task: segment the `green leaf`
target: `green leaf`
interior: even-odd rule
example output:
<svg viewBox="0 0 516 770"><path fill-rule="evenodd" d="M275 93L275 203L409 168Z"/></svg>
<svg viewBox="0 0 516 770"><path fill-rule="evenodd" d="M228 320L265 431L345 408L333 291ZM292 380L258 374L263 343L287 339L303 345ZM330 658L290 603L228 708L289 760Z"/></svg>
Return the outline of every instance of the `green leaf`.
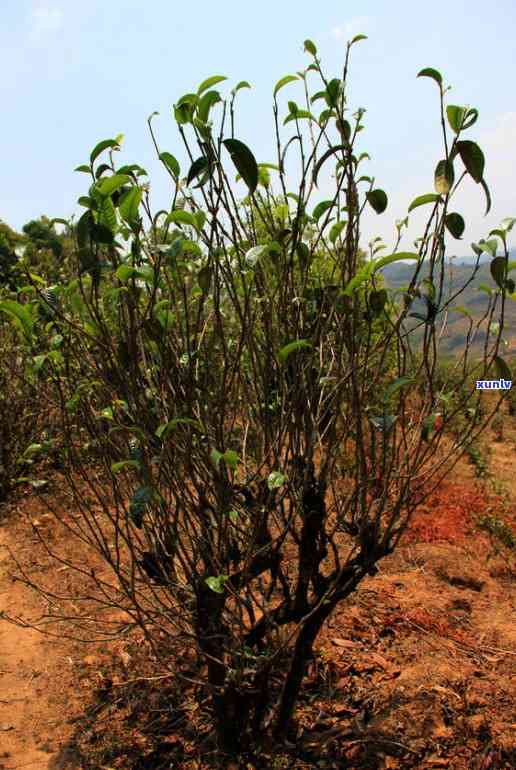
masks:
<svg viewBox="0 0 516 770"><path fill-rule="evenodd" d="M197 281L199 285L203 292L207 292L209 290L211 283L213 271L211 267L205 266L198 272L197 277Z"/></svg>
<svg viewBox="0 0 516 770"><path fill-rule="evenodd" d="M491 254L492 258L496 256L498 246L498 242L494 239L490 239L489 241L481 240L478 245L480 248L480 254L484 252Z"/></svg>
<svg viewBox="0 0 516 770"><path fill-rule="evenodd" d="M197 94L200 95L205 91L211 88L215 85L228 79L224 76L212 76L202 82L198 89Z"/></svg>
<svg viewBox="0 0 516 770"><path fill-rule="evenodd" d="M196 224L194 216L191 212L184 211L184 210L180 209L173 211L167 216L166 223L172 223L188 225L194 227Z"/></svg>
<svg viewBox="0 0 516 770"><path fill-rule="evenodd" d="M30 445L29 445L23 454L27 455L31 455L36 454L43 450L43 445L38 443L34 443Z"/></svg>
<svg viewBox="0 0 516 770"><path fill-rule="evenodd" d="M173 109L174 113L174 117L178 125L185 125L191 122L192 120L194 108L192 104L185 102L183 103L174 105Z"/></svg>
<svg viewBox="0 0 516 770"><path fill-rule="evenodd" d="M273 95L276 97L277 93L286 85L291 82L298 80L298 76L288 75L278 81L274 89Z"/></svg>
<svg viewBox="0 0 516 770"><path fill-rule="evenodd" d="M383 310L388 299L388 295L386 289L382 289L377 291L372 291L369 296L369 303L372 310L375 315L379 315Z"/></svg>
<svg viewBox="0 0 516 770"><path fill-rule="evenodd" d="M37 489L36 490L45 488L49 483L49 481L44 479L40 479L36 480L31 479L29 482L33 489Z"/></svg>
<svg viewBox="0 0 516 770"><path fill-rule="evenodd" d="M119 212L123 219L130 224L138 221L138 213L143 194L141 188L137 186L134 186L121 197L119 205Z"/></svg>
<svg viewBox="0 0 516 770"><path fill-rule="evenodd" d="M481 291L491 296L493 292L493 290L485 284L480 284L477 288L477 290Z"/></svg>
<svg viewBox="0 0 516 770"><path fill-rule="evenodd" d="M29 339L31 335L33 327L33 319L27 307L13 300L7 299L0 303L0 311L4 312L15 320L15 322Z"/></svg>
<svg viewBox="0 0 516 770"><path fill-rule="evenodd" d="M394 426L398 418L397 415L384 415L382 416L372 416L369 418L371 423L375 429L379 430L385 433L389 433Z"/></svg>
<svg viewBox="0 0 516 770"><path fill-rule="evenodd" d="M281 363L284 363L290 354L300 349L305 348L309 348L313 346L308 340L304 339L300 339L287 344L279 350L278 356Z"/></svg>
<svg viewBox="0 0 516 770"><path fill-rule="evenodd" d="M191 425L200 428L199 422L191 418L175 418L158 427L154 434L159 438L164 441L170 434L178 425Z"/></svg>
<svg viewBox="0 0 516 770"><path fill-rule="evenodd" d="M327 109L322 111L317 122L320 127L325 127L327 123L331 117L335 117L335 112L331 109Z"/></svg>
<svg viewBox="0 0 516 770"><path fill-rule="evenodd" d="M359 271L355 275L348 283L342 292L341 291L342 296L351 296L356 289L364 283L370 280L373 269L373 263L369 262Z"/></svg>
<svg viewBox="0 0 516 770"><path fill-rule="evenodd" d="M97 180L101 177L103 173L107 171L111 171L111 167L107 164L103 164L99 165L95 173L95 176Z"/></svg>
<svg viewBox="0 0 516 770"><path fill-rule="evenodd" d="M202 251L197 243L186 238L183 242L183 252L185 255L189 254L198 257L202 257Z"/></svg>
<svg viewBox="0 0 516 770"><path fill-rule="evenodd" d="M427 77L433 79L439 86L441 90L442 88L443 80L440 72L435 69L431 68L424 68L418 73L417 77Z"/></svg>
<svg viewBox="0 0 516 770"><path fill-rule="evenodd" d="M210 458L215 468L218 468L219 463L223 456L221 452L214 448L211 452L210 454Z"/></svg>
<svg viewBox="0 0 516 770"><path fill-rule="evenodd" d="M445 216L445 225L448 230L454 238L461 239L465 229L465 223L463 217L459 214L455 212L452 212Z"/></svg>
<svg viewBox="0 0 516 770"><path fill-rule="evenodd" d="M41 285L45 285L46 287L46 281L38 275L34 273L29 273L31 280Z"/></svg>
<svg viewBox="0 0 516 770"><path fill-rule="evenodd" d="M497 356L494 359L495 365L499 378L512 382L512 374L509 367L505 361L501 357Z"/></svg>
<svg viewBox="0 0 516 770"><path fill-rule="evenodd" d="M423 425L421 435L423 441L428 442L431 435L434 432L437 420L442 416L438 413L435 413L430 415L423 421Z"/></svg>
<svg viewBox="0 0 516 770"><path fill-rule="evenodd" d="M258 167L253 154L245 144L235 139L226 139L223 143L226 148L230 153L233 162L237 170L241 175L248 187L251 195L255 192L258 182Z"/></svg>
<svg viewBox="0 0 516 770"><path fill-rule="evenodd" d="M227 465L233 469L235 469L240 459L236 452L232 450L226 450L224 454L222 455L221 459L223 459Z"/></svg>
<svg viewBox="0 0 516 770"><path fill-rule="evenodd" d="M296 109L296 111L292 111L285 119L283 122L283 126L290 122L303 119L308 119L317 122L317 120L313 114L306 110L300 109Z"/></svg>
<svg viewBox="0 0 516 770"><path fill-rule="evenodd" d="M486 209L485 214L486 216L489 212L491 208L491 197L489 189L484 179L480 179L480 183L485 193L486 197Z"/></svg>
<svg viewBox="0 0 516 770"><path fill-rule="evenodd" d="M343 120L337 119L336 122L336 126L341 136L346 144L343 146L347 147L351 136L351 125L347 120ZM355 159L353 155L353 160L358 163Z"/></svg>
<svg viewBox="0 0 516 770"><path fill-rule="evenodd" d="M87 196L82 196L80 197L79 197L77 202L82 206L91 209L91 208L96 209L97 205L96 201L92 198Z"/></svg>
<svg viewBox="0 0 516 770"><path fill-rule="evenodd" d="M141 529L143 525L143 516L148 506L153 500L155 496L153 488L148 486L141 486L133 495L129 504L129 515L136 527Z"/></svg>
<svg viewBox="0 0 516 770"><path fill-rule="evenodd" d="M109 148L115 149L119 147L123 135L121 135L114 139L110 139L104 140L98 143L92 151L90 157L90 161L92 165L97 157L105 150Z"/></svg>
<svg viewBox="0 0 516 770"><path fill-rule="evenodd" d="M239 90L246 88L250 89L251 85L246 81L240 81L234 89L233 88L231 94L235 95Z"/></svg>
<svg viewBox="0 0 516 770"><path fill-rule="evenodd" d="M106 408L102 410L100 414L102 418L112 421L114 420L113 408L111 407L106 407Z"/></svg>
<svg viewBox="0 0 516 770"><path fill-rule="evenodd" d="M122 174L130 174L136 177L143 176L148 176L147 171L137 164L130 164L122 166L118 169L117 173Z"/></svg>
<svg viewBox="0 0 516 770"><path fill-rule="evenodd" d="M473 318L470 312L465 307L461 306L451 307L451 312L457 313L465 316L472 320L473 320Z"/></svg>
<svg viewBox="0 0 516 770"><path fill-rule="evenodd" d="M267 481L267 485L270 491L274 489L281 487L285 482L286 478L280 471L274 471L269 474Z"/></svg>
<svg viewBox="0 0 516 770"><path fill-rule="evenodd" d="M108 196L101 199L98 208L98 224L103 225L109 229L113 233L115 233L117 228L117 221L115 208L111 197ZM90 233L93 238L94 225L92 225Z"/></svg>
<svg viewBox="0 0 516 770"><path fill-rule="evenodd" d="M177 180L180 174L180 167L179 163L175 157L171 153L167 152L162 152L159 156L160 159L170 171Z"/></svg>
<svg viewBox="0 0 516 770"><path fill-rule="evenodd" d="M333 200L325 200L316 205L312 214L313 220L318 221L323 214L330 208L335 205Z"/></svg>
<svg viewBox="0 0 516 770"><path fill-rule="evenodd" d="M204 94L199 103L197 114L200 121L207 123L209 117L209 113L211 109L216 103L221 102L220 94L216 91L209 91Z"/></svg>
<svg viewBox="0 0 516 770"><path fill-rule="evenodd" d="M132 180L128 175L120 174L115 174L100 181L96 188L102 196L108 196Z"/></svg>
<svg viewBox="0 0 516 770"><path fill-rule="evenodd" d="M91 236L93 241L100 244L105 244L110 245L113 243L114 237L112 230L104 225L100 224L93 224L91 231Z"/></svg>
<svg viewBox="0 0 516 770"><path fill-rule="evenodd" d="M516 218L509 217L502 220L501 224L501 228L505 231L507 232L511 231L513 227L516 222Z"/></svg>
<svg viewBox="0 0 516 770"><path fill-rule="evenodd" d="M460 141L456 143L456 150L459 154L468 172L477 183L481 182L484 172L485 160L484 155L480 147L474 142L467 140L465 141Z"/></svg>
<svg viewBox="0 0 516 770"><path fill-rule="evenodd" d="M366 198L369 203L378 215L379 214L383 213L387 207L388 201L387 195L383 190L379 189L375 189L370 191L366 193Z"/></svg>
<svg viewBox="0 0 516 770"><path fill-rule="evenodd" d="M36 372L40 371L47 357L46 354L41 354L33 357L33 361L35 368Z"/></svg>
<svg viewBox="0 0 516 770"><path fill-rule="evenodd" d="M214 576L206 578L205 582L211 590L217 593L222 594L224 591L224 582L228 579L226 575L222 575L214 578Z"/></svg>
<svg viewBox="0 0 516 770"><path fill-rule="evenodd" d="M80 165L73 170L76 172L91 173L91 169L90 166L83 164L84 165Z"/></svg>
<svg viewBox="0 0 516 770"><path fill-rule="evenodd" d="M206 215L204 211L199 210L193 214L194 220L194 225L198 232L201 232L205 224L206 220Z"/></svg>
<svg viewBox="0 0 516 770"><path fill-rule="evenodd" d="M317 163L314 169L313 176L313 181L315 186L317 187L317 181L319 172L322 166L328 158L337 153L346 150L346 145L342 144L332 147L324 153Z"/></svg>
<svg viewBox="0 0 516 770"><path fill-rule="evenodd" d="M201 156L193 162L190 168L187 179L187 186L202 173L208 169L210 165L208 158L204 156Z"/></svg>
<svg viewBox="0 0 516 770"><path fill-rule="evenodd" d="M505 257L496 257L491 261L490 266L490 271L492 276L494 280L500 288L504 288L506 271L507 261Z"/></svg>
<svg viewBox="0 0 516 770"><path fill-rule="evenodd" d="M409 213L420 206L425 205L429 203L434 203L441 200L440 195L432 193L429 193L415 198L410 205L408 209Z"/></svg>
<svg viewBox="0 0 516 770"><path fill-rule="evenodd" d="M269 188L271 180L270 174L267 168L265 168L260 164L258 164L259 181L258 182L262 187Z"/></svg>
<svg viewBox="0 0 516 770"><path fill-rule="evenodd" d="M315 45L311 40L308 39L304 41L304 50L311 54L314 58L317 54L317 49Z"/></svg>
<svg viewBox="0 0 516 770"><path fill-rule="evenodd" d="M462 129L465 130L469 128L477 121L479 112L475 108L471 108L467 110L464 122L463 121Z"/></svg>
<svg viewBox="0 0 516 770"><path fill-rule="evenodd" d="M331 230L330 228L329 238L332 244L334 244L344 228L346 227L347 222L343 220L336 223L332 225Z"/></svg>
<svg viewBox="0 0 516 770"><path fill-rule="evenodd" d="M415 378L406 376L397 379L386 389L384 393L383 400L384 404L387 404L392 396L400 389L408 385L413 385L415 382Z"/></svg>
<svg viewBox="0 0 516 770"><path fill-rule="evenodd" d="M448 105L446 109L447 116L449 124L453 131L457 134L459 133L463 125L464 118L466 114L466 108L454 105Z"/></svg>
<svg viewBox="0 0 516 770"><path fill-rule="evenodd" d="M296 247L296 253L298 257L301 268L303 271L307 265L310 258L310 250L307 244L301 241Z"/></svg>
<svg viewBox="0 0 516 770"><path fill-rule="evenodd" d="M133 277L137 278L148 279L148 277L142 270L127 264L121 264L117 269L115 273L115 277L123 283L126 283L129 279Z"/></svg>
<svg viewBox="0 0 516 770"><path fill-rule="evenodd" d="M135 460L125 460L118 462L114 463L110 466L113 473L117 473L126 468L140 469L140 463Z"/></svg>
<svg viewBox="0 0 516 770"><path fill-rule="evenodd" d="M362 40L368 39L368 37L366 35L362 34L358 34L350 41L349 46L350 46Z"/></svg>
<svg viewBox="0 0 516 770"><path fill-rule="evenodd" d="M405 260L413 260L418 261L420 258L417 253L409 252L399 252L384 256L375 260L373 264L373 268L374 272L392 263Z"/></svg>
<svg viewBox="0 0 516 770"><path fill-rule="evenodd" d="M327 103L330 108L335 108L338 106L339 100L342 94L342 82L337 78L333 78L327 85L325 91L325 99Z"/></svg>
<svg viewBox="0 0 516 770"><path fill-rule="evenodd" d="M434 177L434 183L437 194L446 195L450 192L453 185L455 176L453 164L451 161L441 160L436 167Z"/></svg>

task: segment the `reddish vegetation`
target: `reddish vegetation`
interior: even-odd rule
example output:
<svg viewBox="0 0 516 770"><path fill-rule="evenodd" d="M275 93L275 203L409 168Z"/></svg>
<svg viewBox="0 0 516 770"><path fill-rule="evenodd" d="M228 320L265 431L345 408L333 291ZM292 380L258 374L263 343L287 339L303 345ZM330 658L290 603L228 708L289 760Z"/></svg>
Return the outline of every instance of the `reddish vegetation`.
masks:
<svg viewBox="0 0 516 770"><path fill-rule="evenodd" d="M462 541L470 535L475 525L475 519L491 512L502 505L501 497L493 495L486 495L485 489L471 487L471 483L451 482L445 482L427 498L424 504L419 507L404 537L404 543L428 543L444 541L454 543Z"/></svg>

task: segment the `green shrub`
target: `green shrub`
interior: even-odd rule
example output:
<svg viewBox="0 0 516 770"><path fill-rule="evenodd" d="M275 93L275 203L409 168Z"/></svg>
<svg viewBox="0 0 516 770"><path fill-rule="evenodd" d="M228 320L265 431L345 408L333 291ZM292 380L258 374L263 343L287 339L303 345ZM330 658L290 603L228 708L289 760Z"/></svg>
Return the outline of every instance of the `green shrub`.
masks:
<svg viewBox="0 0 516 770"><path fill-rule="evenodd" d="M0 502L5 502L12 491L18 477L23 475L25 454L28 447L40 437L43 426L42 415L45 409L42 399L43 395L35 382L27 376L25 356L11 327L0 321L0 496Z"/></svg>

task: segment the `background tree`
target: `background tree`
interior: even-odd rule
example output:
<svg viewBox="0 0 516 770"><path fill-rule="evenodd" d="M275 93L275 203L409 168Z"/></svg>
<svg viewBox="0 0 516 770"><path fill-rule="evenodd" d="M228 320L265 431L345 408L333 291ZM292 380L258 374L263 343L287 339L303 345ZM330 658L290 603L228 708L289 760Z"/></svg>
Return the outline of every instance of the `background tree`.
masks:
<svg viewBox="0 0 516 770"><path fill-rule="evenodd" d="M0 219L0 287L14 288L16 283L15 276L16 268L18 261L17 249L22 245L24 240L22 236L13 230L4 222Z"/></svg>
<svg viewBox="0 0 516 770"><path fill-rule="evenodd" d="M70 263L73 252L73 229L67 222L64 232L58 233L55 226L56 221L65 222L61 220L52 220L45 216L37 220L32 220L23 226L24 240L23 262L29 270L41 276L50 284L58 283L70 277L72 268Z"/></svg>

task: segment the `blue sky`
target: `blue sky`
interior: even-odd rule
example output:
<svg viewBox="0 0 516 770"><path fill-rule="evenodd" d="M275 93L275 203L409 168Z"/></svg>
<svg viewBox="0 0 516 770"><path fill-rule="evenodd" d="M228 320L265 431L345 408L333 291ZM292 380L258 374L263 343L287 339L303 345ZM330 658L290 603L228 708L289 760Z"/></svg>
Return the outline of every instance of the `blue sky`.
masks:
<svg viewBox="0 0 516 770"><path fill-rule="evenodd" d="M408 204L417 195L433 191L433 169L442 156L437 88L429 79L415 78L421 67L436 67L453 88L448 101L478 107L481 116L467 137L479 142L486 154L486 177L493 194L492 214L484 218L484 198L481 189L471 181L453 207L466 218L465 241L452 243L453 254L470 254L469 243L484 236L506 216L516 216L516 105L514 79L516 56L516 3L512 0L451 0L426 3L403 0L348 0L319 2L264 0L258 3L142 0L2 0L2 26L0 30L0 94L2 109L0 156L0 218L16 228L42 214L67 217L79 210L75 200L88 189L87 176L73 172L99 140L125 133L120 162L138 162L150 172L153 210L169 206L168 178L155 157L145 121L153 110L161 112L154 124L162 149L185 158L171 115L172 103L213 73L230 77L227 93L237 80L248 79L254 90L240 92L237 136L252 148L259 162L274 161L272 90L279 77L300 70L310 61L302 50L305 37L315 40L326 71L335 77L341 68L347 38L361 32L369 39L355 46L349 83L351 106L368 108L360 147L373 158L365 169L389 195L389 207L381 217L371 212L364 225L368 236L381 235L392 244L395 220L405 216ZM425 212L411 215L411 239L419 234ZM284 88L284 102L299 95L297 84Z"/></svg>

